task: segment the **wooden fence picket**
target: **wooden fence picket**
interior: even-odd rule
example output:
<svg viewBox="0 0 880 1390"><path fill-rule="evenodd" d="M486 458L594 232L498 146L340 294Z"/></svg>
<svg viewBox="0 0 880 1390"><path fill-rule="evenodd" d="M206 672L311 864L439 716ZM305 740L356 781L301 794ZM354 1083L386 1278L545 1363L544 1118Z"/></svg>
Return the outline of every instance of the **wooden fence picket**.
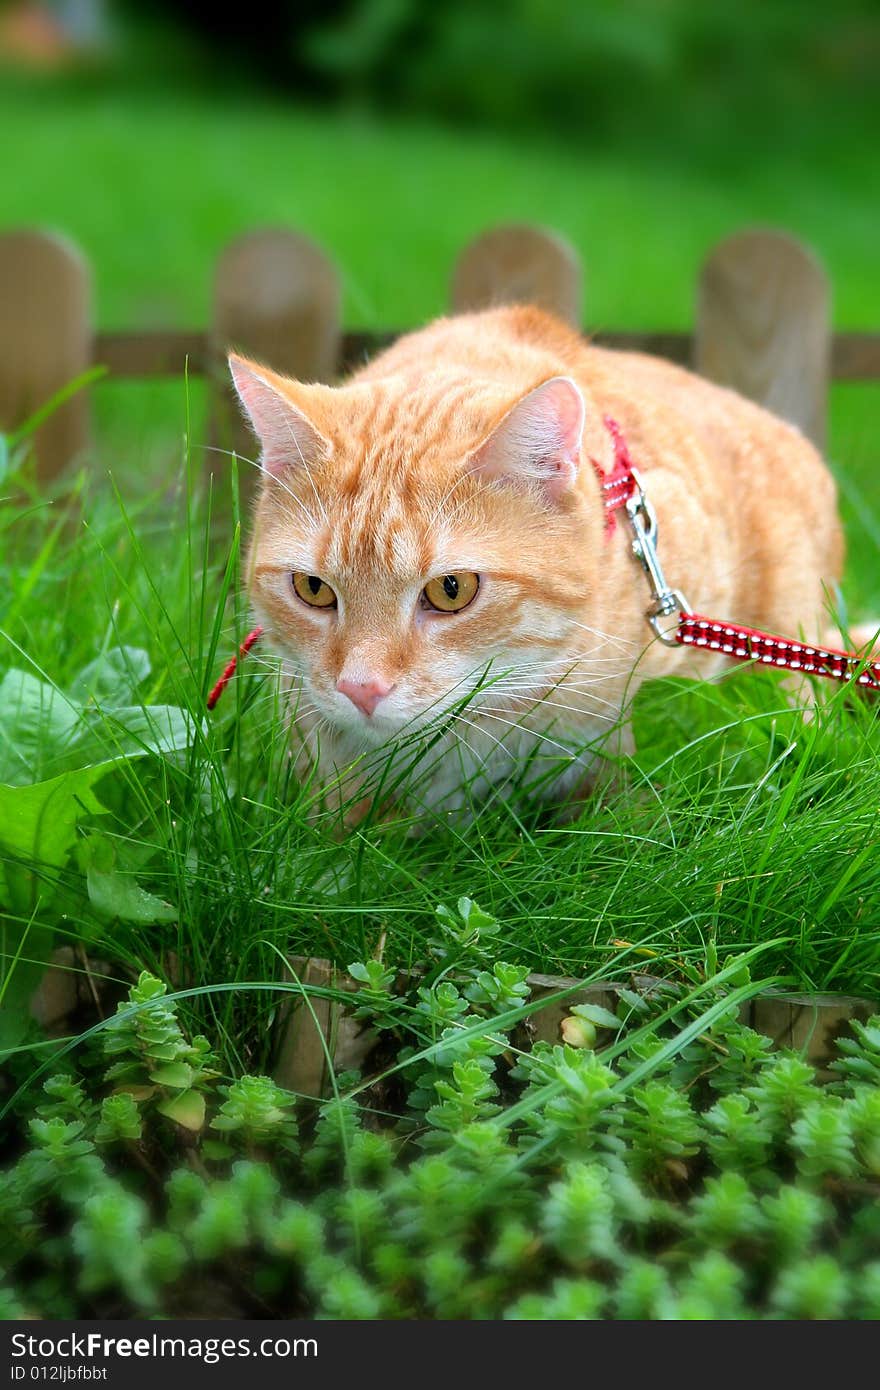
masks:
<svg viewBox="0 0 880 1390"><path fill-rule="evenodd" d="M273 1075L277 1083L285 1089L304 1095L318 1097L329 1092L333 1071L360 1069L376 1037L375 1033L352 1015L342 1002L314 995L307 998L305 990L303 995L288 994L280 1009L276 1027L277 1046ZM317 958L290 957L285 978L306 986L351 993L358 987L348 974L328 961Z"/></svg>
<svg viewBox="0 0 880 1390"><path fill-rule="evenodd" d="M527 225L514 225L490 230L471 242L460 255L454 269L451 295L453 311L460 312L519 302L536 304L579 327L581 321L582 271L578 253L565 239L545 229Z"/></svg>
<svg viewBox="0 0 880 1390"><path fill-rule="evenodd" d="M210 334L209 354L216 385L214 434L216 442L238 450L243 457L254 457L254 442L234 405L225 358L231 348L286 374L307 381L330 381L337 372L341 345L341 288L337 270L324 251L303 234L284 229L257 229L235 240L221 255L216 269L213 319ZM252 471L245 466L241 473L248 489L253 483Z"/></svg>
<svg viewBox="0 0 880 1390"><path fill-rule="evenodd" d="M780 231L758 229L741 232L722 241L707 258L699 280L694 368L713 381L733 388L798 426L820 448L824 447L831 348L829 285L827 275L815 255L796 239Z"/></svg>
<svg viewBox="0 0 880 1390"><path fill-rule="evenodd" d="M289 993L277 1016L274 1079L283 1088L308 1097L330 1096L334 1071L370 1070L377 1034L366 1024L356 1018L344 998L360 988L348 973L322 958L290 957L287 978L303 985L303 995ZM757 994L740 1006L739 1021L770 1038L774 1046L797 1049L819 1071L822 1080L834 1079L828 1065L835 1058L835 1039L849 1032L853 1020L864 1022L877 1010L874 1000L837 994L792 994L769 990ZM532 1003L540 1006L529 1017L530 1038L555 1045L565 1040L563 1025L575 1005L590 1004L615 1013L623 985L614 981L598 984L534 973L528 977ZM650 998L664 982L641 973L626 982L626 986ZM418 972L400 972L394 989L410 992L419 981ZM307 992L311 987L339 992L334 1000ZM44 1012L54 1004L54 994L43 1005Z"/></svg>
<svg viewBox="0 0 880 1390"><path fill-rule="evenodd" d="M84 373L92 363L92 332L90 314L90 277L87 263L74 245L59 234L37 230L19 230L0 234L0 429L9 430L21 424L58 391ZM51 479L89 443L89 407L86 393L79 392L52 413L37 431L34 440L39 478Z"/></svg>
<svg viewBox="0 0 880 1390"><path fill-rule="evenodd" d="M382 349L396 337L393 323L342 333L340 277L326 253L304 235L285 229L260 229L239 238L222 253L216 269L213 316L209 328L94 331L90 316L90 271L79 251L62 236L30 229L0 233L0 430L14 428L94 363L105 365L113 379L178 375L187 360L192 374L206 373L213 384L214 441L252 458L255 445L232 403L224 354L232 347L300 379L328 381ZM734 388L795 423L821 447L824 441L830 381L880 381L880 332L830 332L828 276L814 255L797 240L777 230L750 230L726 238L707 258L699 281L696 332L600 331L595 338L600 345L650 352L693 367L711 379ZM578 327L581 320L581 266L577 253L563 238L536 226L499 227L482 234L461 253L452 277L451 300L455 312L524 300L544 306ZM80 392L44 422L35 436L39 475L48 480L78 456L89 441L89 393ZM251 482L255 474L245 466L241 475Z"/></svg>

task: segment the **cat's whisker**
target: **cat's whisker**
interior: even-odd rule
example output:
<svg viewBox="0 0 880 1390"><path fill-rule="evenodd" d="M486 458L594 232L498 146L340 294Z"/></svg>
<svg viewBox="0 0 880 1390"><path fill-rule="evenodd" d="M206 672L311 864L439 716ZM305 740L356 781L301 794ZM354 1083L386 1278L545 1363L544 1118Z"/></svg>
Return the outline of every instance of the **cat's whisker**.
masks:
<svg viewBox="0 0 880 1390"><path fill-rule="evenodd" d="M214 445L204 444L197 446L204 451L213 452L232 458L240 462L244 462L256 468L262 472L262 465L258 462L236 451Z"/></svg>
<svg viewBox="0 0 880 1390"><path fill-rule="evenodd" d="M266 470L261 463L235 451L212 445L200 445L203 450L218 453L234 459L238 462L243 462L255 468L264 478L267 484L271 483L281 488L296 504L300 509L304 519L314 527L315 519L309 511L302 500L280 476Z"/></svg>
<svg viewBox="0 0 880 1390"><path fill-rule="evenodd" d="M276 705L278 697L278 692L271 690L258 693L251 702L249 708L254 711L268 705ZM311 702L305 703L301 701L292 701L292 708L289 713L291 718L295 719L303 715L316 714L322 713L318 706Z"/></svg>
<svg viewBox="0 0 880 1390"><path fill-rule="evenodd" d="M283 671L283 664L284 658L261 655L252 651L247 655L247 663L243 665L241 670L237 670L236 674L242 674L244 670L251 669L258 667L279 672Z"/></svg>
<svg viewBox="0 0 880 1390"><path fill-rule="evenodd" d="M579 629L587 632L591 635L599 638L601 642L605 642L632 649L639 648L638 644L627 639L604 632L588 624L583 623L571 620L572 626Z"/></svg>
<svg viewBox="0 0 880 1390"><path fill-rule="evenodd" d="M609 678L605 676L593 679L585 679L578 681L559 681L548 684L520 683L515 682L503 683L486 687L478 693L491 697L504 694L526 698L542 699L554 695L563 696L567 693L579 695L595 700L601 698L592 692L595 686L607 686ZM605 700L609 704L618 704L613 700Z"/></svg>
<svg viewBox="0 0 880 1390"><path fill-rule="evenodd" d="M518 689L538 691L543 688L552 690L561 689L569 689L574 690L607 683L616 678L628 675L629 671L619 671L591 676L585 675L573 678L563 675L555 679L517 678L511 681L504 680L481 687L489 691L514 690Z"/></svg>
<svg viewBox="0 0 880 1390"><path fill-rule="evenodd" d="M286 415L284 415L284 422L293 443L299 456L301 466L310 485L324 521L328 528L332 529L329 517L323 502L319 494L299 442Z"/></svg>
<svg viewBox="0 0 880 1390"><path fill-rule="evenodd" d="M542 731L526 726L520 721L513 721L502 718L497 714L481 708L480 712L481 716L491 719L506 725L511 728L528 734L559 749L569 759L576 758L577 754ZM608 716L595 716L602 718L608 718Z"/></svg>
<svg viewBox="0 0 880 1390"><path fill-rule="evenodd" d="M550 693L557 690L576 690L609 683L618 677L629 673L617 671L611 673L572 675L568 672L560 673L543 673L517 674L483 682L474 686L472 693L476 696L497 694L505 692L540 695Z"/></svg>
<svg viewBox="0 0 880 1390"><path fill-rule="evenodd" d="M494 735L488 730L482 728L471 720L459 714L456 718L455 723L462 723L472 730L479 736L484 736L492 741L494 745L500 749L515 762L515 756L509 748L504 744L503 740ZM461 740L453 725L451 729L452 734L478 759L484 771L488 763L488 757L480 754L469 742Z"/></svg>
<svg viewBox="0 0 880 1390"><path fill-rule="evenodd" d="M494 683L479 688L476 694L496 695L505 694L518 695L522 697L533 696L537 698L556 693L576 693L590 690L596 687L608 686L614 679L616 675L622 676L628 673L616 673L590 677L549 679L519 679Z"/></svg>
<svg viewBox="0 0 880 1390"><path fill-rule="evenodd" d="M614 716L604 714L594 709L585 709L578 706L545 699L540 699L530 703L527 709L521 712L523 718L543 708L550 708L559 709L583 719L584 717L611 722L620 714L619 707L612 702L604 700L596 696L584 696L614 711ZM493 711L515 714L520 712L509 706L481 705L475 707L478 713ZM531 730L531 726L526 726Z"/></svg>
<svg viewBox="0 0 880 1390"><path fill-rule="evenodd" d="M318 723L309 731L309 737L317 743L320 752L320 739L325 730L329 732L331 727L329 719L325 716L320 718Z"/></svg>
<svg viewBox="0 0 880 1390"><path fill-rule="evenodd" d="M569 663L574 664L589 660L599 663L607 663L621 660L620 654L598 655L603 649L604 644L598 643L585 650L564 651L557 655L550 657L545 657L529 662L517 662L516 665L526 667L559 665Z"/></svg>
<svg viewBox="0 0 880 1390"><path fill-rule="evenodd" d="M451 513L443 518L444 522L447 526L451 526L465 506L467 506L470 499L464 496L457 504Z"/></svg>
<svg viewBox="0 0 880 1390"><path fill-rule="evenodd" d="M584 701L593 706L600 704L619 711L622 707L624 701L616 701L585 687L572 687L565 686L539 690L528 688L505 688L485 692L485 701L499 700L503 703L512 702L512 707L536 708L542 705L552 705L556 703L561 707L578 708L579 702ZM474 701L474 709L483 707L484 700Z"/></svg>
<svg viewBox="0 0 880 1390"><path fill-rule="evenodd" d="M488 769L489 755L482 755L464 738L459 733L454 733L453 738L460 751L459 755L462 761L463 769L466 773L469 781L473 779L474 775L489 777ZM502 751L509 756L512 756L503 744L498 744Z"/></svg>
<svg viewBox="0 0 880 1390"><path fill-rule="evenodd" d="M501 674L563 666L574 667L588 661L597 666L615 663L621 660L620 654L605 656L594 655L600 648L597 646L585 652L564 654L557 657L547 658L530 662L517 662L504 670Z"/></svg>
<svg viewBox="0 0 880 1390"><path fill-rule="evenodd" d="M612 713L606 713L604 708L583 707L545 700L536 702L524 708L508 705L481 705L475 712L479 715L486 713L503 713L521 721L524 728L530 732L536 732L528 721L530 717L543 710L558 710L572 717L577 729L586 721L600 721L604 723L615 723L620 717L620 710L615 706L611 706ZM556 715L553 722L560 722L560 716Z"/></svg>

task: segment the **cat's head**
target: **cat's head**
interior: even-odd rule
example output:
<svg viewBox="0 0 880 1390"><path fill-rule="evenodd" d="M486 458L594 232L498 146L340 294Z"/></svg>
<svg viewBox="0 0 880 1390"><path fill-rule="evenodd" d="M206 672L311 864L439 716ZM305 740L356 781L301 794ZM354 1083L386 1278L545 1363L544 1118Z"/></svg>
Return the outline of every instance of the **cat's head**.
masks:
<svg viewBox="0 0 880 1390"><path fill-rule="evenodd" d="M499 397L497 384L431 375L374 379L336 388L297 383L235 356L229 362L241 402L261 443L262 490L257 504L248 571L252 602L287 667L302 678L304 696L331 725L376 743L443 713L484 680L499 678L488 703L516 707L530 689L544 688L562 675L566 657L584 648L578 633L602 538L595 479L583 482L581 463L584 402L578 387L565 376L546 380L513 399Z"/></svg>

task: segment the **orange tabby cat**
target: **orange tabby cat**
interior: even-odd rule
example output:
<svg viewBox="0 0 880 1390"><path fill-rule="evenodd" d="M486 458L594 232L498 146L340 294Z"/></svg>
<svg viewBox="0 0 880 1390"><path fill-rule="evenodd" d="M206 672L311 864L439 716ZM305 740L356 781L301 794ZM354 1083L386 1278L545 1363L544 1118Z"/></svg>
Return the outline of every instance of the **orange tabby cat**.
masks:
<svg viewBox="0 0 880 1390"><path fill-rule="evenodd" d="M820 636L824 587L839 578L843 548L833 480L815 449L797 430L746 400L659 359L599 349L547 314L526 306L443 319L402 339L339 387L298 383L234 355L229 361L238 393L262 445L263 488L257 504L249 566L252 603L297 695L295 724L303 761L313 760L324 783L374 748L429 726L441 731L425 799L434 806L456 804L463 783L499 781L536 751L569 760L552 785L560 794L597 774L597 738L614 723L627 734L620 715L642 681L653 676L712 674L724 658L652 642L644 619L649 595L624 523L607 533L595 463L610 471L613 448L603 415L619 422L659 518L661 555L667 576L698 610L783 634Z"/></svg>

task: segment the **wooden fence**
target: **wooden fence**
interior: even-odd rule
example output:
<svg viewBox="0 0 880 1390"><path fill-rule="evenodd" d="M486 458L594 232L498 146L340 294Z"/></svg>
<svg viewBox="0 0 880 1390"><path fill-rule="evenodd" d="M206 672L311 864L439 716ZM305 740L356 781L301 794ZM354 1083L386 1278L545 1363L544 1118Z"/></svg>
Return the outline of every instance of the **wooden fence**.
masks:
<svg viewBox="0 0 880 1390"><path fill-rule="evenodd" d="M102 364L114 378L151 377L189 373L206 373L215 385L215 430L241 447L242 427L231 407L224 358L230 345L300 379L331 381L394 338L394 331L345 332L342 325L340 276L329 257L309 238L290 229L258 229L237 239L221 254L215 270L211 323L207 329L96 332L91 317L91 274L83 254L61 235L28 229L0 234L0 429L13 429L57 391L93 365ZM729 385L795 423L821 447L824 442L829 381L880 381L880 332L831 333L829 279L812 251L779 230L744 230L720 242L707 257L698 276L694 332L597 332L594 339L602 345L647 351L690 366L717 382ZM559 236L536 227L518 226L490 230L466 247L452 270L451 309L458 311L515 301L535 302L580 325L583 274L577 252ZM51 478L88 447L90 436L88 392L77 393L39 428L35 445L41 477Z"/></svg>

